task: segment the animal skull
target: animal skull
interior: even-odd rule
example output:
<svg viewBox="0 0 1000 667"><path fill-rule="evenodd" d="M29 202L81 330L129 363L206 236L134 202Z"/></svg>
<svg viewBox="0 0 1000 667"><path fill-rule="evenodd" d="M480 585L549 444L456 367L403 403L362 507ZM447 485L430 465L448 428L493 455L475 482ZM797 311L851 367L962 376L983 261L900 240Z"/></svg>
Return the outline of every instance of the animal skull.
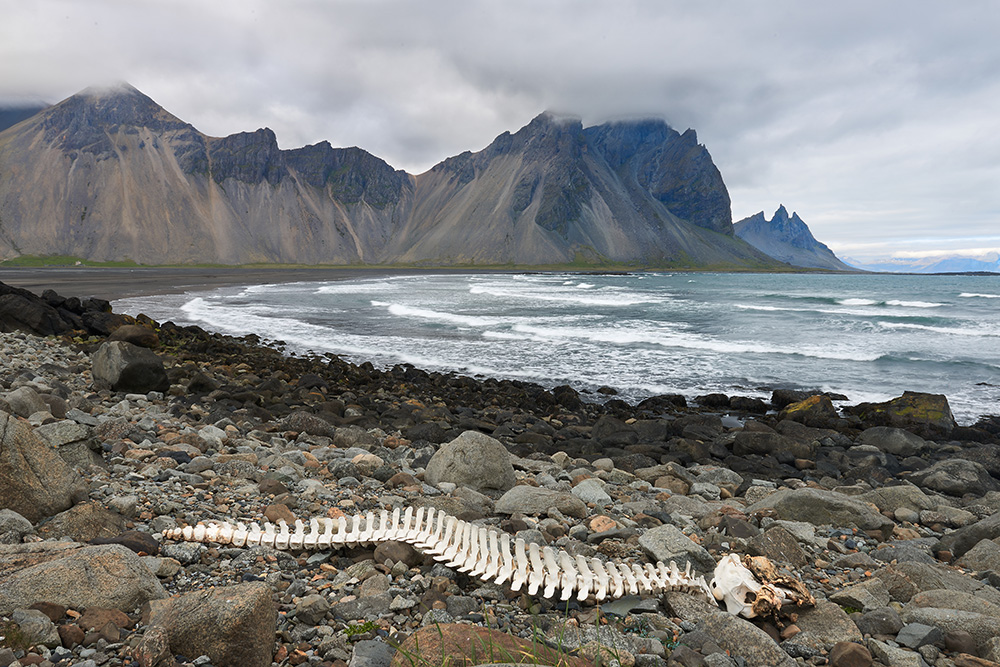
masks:
<svg viewBox="0 0 1000 667"><path fill-rule="evenodd" d="M762 585L742 563L736 554L728 554L717 565L714 572L714 578L710 584L715 600L724 601L728 612L732 614L738 614L746 618L752 618L757 615L752 606Z"/></svg>

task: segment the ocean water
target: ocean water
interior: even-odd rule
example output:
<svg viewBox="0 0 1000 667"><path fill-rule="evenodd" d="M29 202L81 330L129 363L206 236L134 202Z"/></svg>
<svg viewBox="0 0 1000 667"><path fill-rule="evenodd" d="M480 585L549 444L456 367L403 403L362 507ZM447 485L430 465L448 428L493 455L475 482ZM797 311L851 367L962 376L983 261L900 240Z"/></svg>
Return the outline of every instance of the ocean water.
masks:
<svg viewBox="0 0 1000 667"><path fill-rule="evenodd" d="M712 392L767 397L774 388L817 389L845 394L851 403L892 398L907 390L946 394L960 423L972 423L979 415L1000 413L1000 276L982 276L651 273L615 275L550 273L542 274L433 274L332 282L266 285L120 300L115 310L236 335L251 333L286 343L289 351L333 352L355 362L369 361L383 368L405 362L424 369L533 381L549 387L568 383L598 401L597 387L611 386L630 403L655 394L680 393L689 397Z"/></svg>

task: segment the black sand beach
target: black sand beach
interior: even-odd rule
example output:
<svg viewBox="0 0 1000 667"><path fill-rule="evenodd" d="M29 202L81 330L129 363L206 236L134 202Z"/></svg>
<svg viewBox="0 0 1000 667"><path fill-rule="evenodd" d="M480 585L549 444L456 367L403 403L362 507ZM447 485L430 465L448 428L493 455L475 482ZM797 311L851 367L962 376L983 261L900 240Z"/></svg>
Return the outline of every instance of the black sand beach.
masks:
<svg viewBox="0 0 1000 667"><path fill-rule="evenodd" d="M16 268L0 269L0 282L27 289L38 294L47 289L54 289L58 294L101 298L111 301L122 298L146 295L180 293L191 290L228 286L309 281L323 281L415 273L419 270L373 268L369 269L329 268L178 268L141 267L137 268Z"/></svg>

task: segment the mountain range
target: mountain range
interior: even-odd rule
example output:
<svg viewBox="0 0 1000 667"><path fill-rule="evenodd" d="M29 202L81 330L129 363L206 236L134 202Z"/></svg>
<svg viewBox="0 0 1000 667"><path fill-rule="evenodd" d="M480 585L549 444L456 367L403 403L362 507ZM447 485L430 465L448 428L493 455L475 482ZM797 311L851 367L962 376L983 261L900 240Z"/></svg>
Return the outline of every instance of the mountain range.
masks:
<svg viewBox="0 0 1000 667"><path fill-rule="evenodd" d="M864 260L845 258L845 262L855 267L869 271L919 273L960 273L981 272L1000 273L1000 253L992 250L971 256L967 254L941 254L912 258L898 257Z"/></svg>
<svg viewBox="0 0 1000 667"><path fill-rule="evenodd" d="M842 271L854 269L843 262L824 244L816 240L807 226L794 211L790 217L784 205L780 205L770 220L765 219L763 211L734 223L734 229L737 236L771 257L796 267Z"/></svg>
<svg viewBox="0 0 1000 667"><path fill-rule="evenodd" d="M59 255L95 261L131 260L143 264L402 264L420 266L481 266L634 265L664 267L777 269L785 266L733 234L729 195L718 169L692 129L681 134L659 120L616 122L584 128L580 120L543 113L515 133L504 132L485 149L448 158L421 175L407 174L360 148L334 148L327 141L293 150L280 150L274 133L266 128L219 138L204 135L128 84L87 89L0 132L0 258Z"/></svg>

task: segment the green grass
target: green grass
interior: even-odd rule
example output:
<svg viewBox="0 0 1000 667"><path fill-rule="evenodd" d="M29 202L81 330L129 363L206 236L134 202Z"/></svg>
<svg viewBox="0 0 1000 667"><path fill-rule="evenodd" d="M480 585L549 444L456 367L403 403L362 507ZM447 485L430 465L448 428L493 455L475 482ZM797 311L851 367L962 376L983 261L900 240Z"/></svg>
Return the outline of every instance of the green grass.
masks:
<svg viewBox="0 0 1000 667"><path fill-rule="evenodd" d="M23 255L12 259L0 261L0 266L5 267L86 267L130 268L142 266L129 259L117 261L99 262L87 260L77 257L61 255L46 255L42 256L32 255Z"/></svg>

